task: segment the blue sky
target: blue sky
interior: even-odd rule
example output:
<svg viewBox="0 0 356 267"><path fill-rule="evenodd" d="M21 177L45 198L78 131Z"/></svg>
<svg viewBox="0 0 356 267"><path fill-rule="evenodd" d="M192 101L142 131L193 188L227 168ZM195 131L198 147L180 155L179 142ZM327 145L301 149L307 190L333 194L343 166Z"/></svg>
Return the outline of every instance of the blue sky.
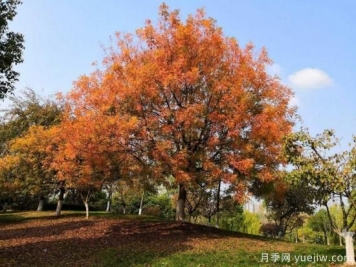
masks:
<svg viewBox="0 0 356 267"><path fill-rule="evenodd" d="M182 17L195 12L197 8L205 7L207 15L217 20L218 26L222 27L225 35L235 37L241 45L251 42L255 44L257 51L265 46L274 63L269 72L279 76L285 84L291 87L295 93L294 103L299 106L299 113L304 121L303 125L309 128L313 135L327 128L332 128L341 139L344 149L356 131L356 52L355 48L356 40L356 1L310 0L247 0L241 1L225 0L213 1L186 1L165 1L171 9L180 9ZM37 0L24 2L18 9L18 14L10 28L24 34L25 40L24 63L16 68L21 74L16 93L28 86L42 95L49 95L59 91L67 92L71 89L72 83L81 75L94 71L93 62L100 62L104 56L102 46L109 46L109 37L114 35L115 31L132 32L143 26L146 19L156 20L160 1L82 0Z"/></svg>

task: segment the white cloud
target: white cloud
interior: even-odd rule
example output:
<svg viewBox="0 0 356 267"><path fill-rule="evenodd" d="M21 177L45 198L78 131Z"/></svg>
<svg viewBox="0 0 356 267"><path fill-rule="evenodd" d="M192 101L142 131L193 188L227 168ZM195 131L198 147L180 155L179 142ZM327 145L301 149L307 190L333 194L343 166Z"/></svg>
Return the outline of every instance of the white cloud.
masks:
<svg viewBox="0 0 356 267"><path fill-rule="evenodd" d="M333 82L332 80L326 73L319 69L315 68L307 68L300 70L291 75L288 76L288 79L291 86L295 88L306 89L322 88L325 87L330 86Z"/></svg>

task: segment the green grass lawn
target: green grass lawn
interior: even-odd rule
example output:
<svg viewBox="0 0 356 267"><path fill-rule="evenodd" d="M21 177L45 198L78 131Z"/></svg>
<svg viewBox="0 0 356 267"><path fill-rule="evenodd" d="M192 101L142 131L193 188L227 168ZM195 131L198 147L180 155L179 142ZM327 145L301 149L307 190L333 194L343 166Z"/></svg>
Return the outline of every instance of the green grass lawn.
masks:
<svg viewBox="0 0 356 267"><path fill-rule="evenodd" d="M60 218L53 216L53 212L14 212L0 214L0 266L170 266L315 266L334 266L343 264L344 247L303 244L298 244L251 235L232 232L205 226L186 223L163 222L151 217L141 216L119 216L113 213L93 212L88 220L84 218L84 212L64 212Z"/></svg>

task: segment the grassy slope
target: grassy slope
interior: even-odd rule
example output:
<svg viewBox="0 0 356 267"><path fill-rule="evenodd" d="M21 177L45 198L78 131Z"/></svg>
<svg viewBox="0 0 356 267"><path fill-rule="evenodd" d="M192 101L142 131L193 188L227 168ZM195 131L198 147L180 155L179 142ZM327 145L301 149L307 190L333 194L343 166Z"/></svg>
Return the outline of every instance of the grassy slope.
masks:
<svg viewBox="0 0 356 267"><path fill-rule="evenodd" d="M50 212L24 212L18 213L0 214L0 266L202 266L284 266L288 265L309 266L306 262L296 264L294 257L304 255L326 255L330 260L332 255L344 255L344 249L340 247L332 247L304 244L296 244L244 234L231 232L203 226L184 223L170 223L162 222L146 217L124 216L120 217L113 214L96 213L88 220L84 219L84 213L66 213L60 218L53 217ZM283 252L291 257L290 261L276 262L271 262L271 253L276 253L281 257ZM309 263L310 266L330 266L332 262L323 262L314 264ZM268 263L261 263L262 252L270 258Z"/></svg>

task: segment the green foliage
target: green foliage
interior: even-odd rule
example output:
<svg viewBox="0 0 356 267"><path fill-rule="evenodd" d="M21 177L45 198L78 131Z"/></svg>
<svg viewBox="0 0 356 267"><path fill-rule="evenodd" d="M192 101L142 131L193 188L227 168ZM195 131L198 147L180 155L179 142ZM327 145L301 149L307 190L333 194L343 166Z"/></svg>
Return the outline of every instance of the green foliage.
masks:
<svg viewBox="0 0 356 267"><path fill-rule="evenodd" d="M322 209L308 219L308 226L314 231L313 242L318 243L325 244L327 245L331 236L332 230L333 232L333 227L328 217L327 211L323 209Z"/></svg>
<svg viewBox="0 0 356 267"><path fill-rule="evenodd" d="M17 13L16 10L17 5L21 4L21 1L17 0L2 0L0 3L0 99L3 99L7 93L11 93L14 89L14 84L18 79L19 73L13 70L14 65L21 63L23 60L22 55L24 47L24 38L22 34L17 33L9 31L9 27L8 26L9 22L13 20Z"/></svg>
<svg viewBox="0 0 356 267"><path fill-rule="evenodd" d="M311 229L318 232L328 232L332 231L332 227L328 218L327 211L323 209L321 210L320 210L309 219L308 224Z"/></svg>
<svg viewBox="0 0 356 267"><path fill-rule="evenodd" d="M265 202L267 207L269 220L270 219L283 228L283 234L292 231L295 227L299 227L303 222L302 214L312 214L315 207L314 202L315 204L315 191L305 183L300 182L299 184L294 183L290 185L283 183L276 183L275 190L265 197Z"/></svg>
<svg viewBox="0 0 356 267"><path fill-rule="evenodd" d="M333 198L338 200L342 211L342 224L341 229L350 229L353 227L356 217L355 211L356 207L355 195L356 183L355 177L356 173L356 139L354 140L353 147L348 151L336 153L332 153L332 149L334 149L338 143L338 139L332 130L326 130L312 138L306 129L302 129L301 131L291 134L285 139L284 150L286 161L294 166L293 175L289 176L291 183L304 183L314 190L316 199L318 203L326 207L329 200ZM336 230L340 230L331 216L330 225Z"/></svg>
<svg viewBox="0 0 356 267"><path fill-rule="evenodd" d="M47 129L52 126L60 123L61 115L64 107L59 103L49 98L45 99L36 94L32 89L27 89L22 92L22 96L9 96L10 104L9 108L5 110L1 110L0 117L0 155L4 155L8 146L9 141L15 138L22 137L32 125L42 126Z"/></svg>
<svg viewBox="0 0 356 267"><path fill-rule="evenodd" d="M257 214L249 212L250 211L245 210L243 214L244 218L243 222L245 233L257 235L259 234L259 231L262 224Z"/></svg>
<svg viewBox="0 0 356 267"><path fill-rule="evenodd" d="M324 245L326 244L325 239L325 237L323 233L318 231L313 230L310 226L309 228L308 222L298 229L298 233L299 241L301 241L301 243L304 236L304 241L307 243L319 244Z"/></svg>
<svg viewBox="0 0 356 267"><path fill-rule="evenodd" d="M144 200L144 205L143 214L148 215L154 215L165 220L174 220L175 215L174 210L172 206L172 201L171 197L167 194L155 195L151 194L146 198Z"/></svg>
<svg viewBox="0 0 356 267"><path fill-rule="evenodd" d="M221 213L221 218L220 227L224 229L226 229L232 231L246 232L247 231L247 227L243 220L245 220L244 213L242 205L239 204L235 202L232 208L223 210Z"/></svg>
<svg viewBox="0 0 356 267"><path fill-rule="evenodd" d="M105 210L105 209L107 202L106 196L105 192L101 191L95 191L97 192L93 192L90 197L90 202L89 202L92 209L97 210Z"/></svg>

